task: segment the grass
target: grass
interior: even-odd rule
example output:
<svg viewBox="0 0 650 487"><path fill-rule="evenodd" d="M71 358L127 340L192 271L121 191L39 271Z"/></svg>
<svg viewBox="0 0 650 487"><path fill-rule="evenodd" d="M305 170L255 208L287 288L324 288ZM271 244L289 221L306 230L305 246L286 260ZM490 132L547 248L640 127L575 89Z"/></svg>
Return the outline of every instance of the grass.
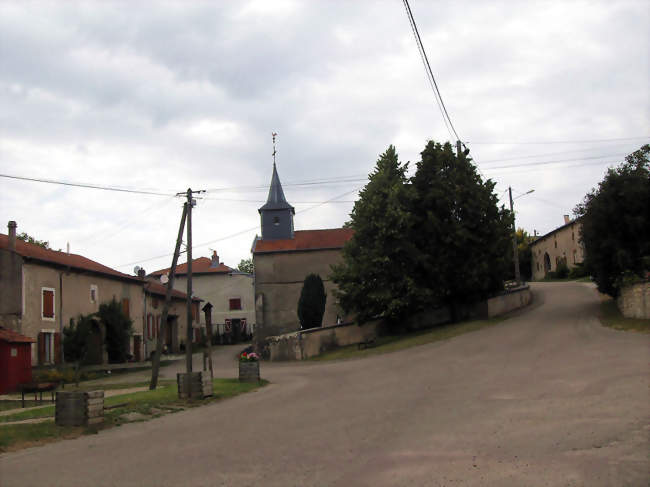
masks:
<svg viewBox="0 0 650 487"><path fill-rule="evenodd" d="M494 325L508 318L503 316L484 320L477 320L441 325L434 328L401 335L388 335L377 338L375 347L359 350L357 345L351 345L333 350L311 358L308 360L319 361L352 359L392 352L447 339Z"/></svg>
<svg viewBox="0 0 650 487"><path fill-rule="evenodd" d="M21 402L14 400L0 400L0 411L5 411L13 409L21 408ZM32 407L41 405L46 403L43 402L25 399L25 407Z"/></svg>
<svg viewBox="0 0 650 487"><path fill-rule="evenodd" d="M614 299L608 299L601 302L600 309L600 320L603 325L618 330L633 331L637 331L646 333L650 333L650 320L637 318L627 318L623 316L618 308Z"/></svg>
<svg viewBox="0 0 650 487"><path fill-rule="evenodd" d="M178 399L176 382L166 381L153 391L143 391L109 397L105 399L105 407L120 406L105 410L104 423L101 427L64 427L56 426L53 420L38 423L9 425L0 426L0 452L19 449L64 438L72 438L87 434L95 433L99 430L113 427L130 422L124 415L135 412L142 414L140 421L149 419L189 408L196 407L251 391L267 384L264 380L259 383L240 382L236 379L213 379L214 396L210 398L188 401ZM15 421L25 419L52 417L54 413L54 405L41 409L20 412L12 415L0 417L0 422ZM138 384L122 384L122 386L137 387Z"/></svg>

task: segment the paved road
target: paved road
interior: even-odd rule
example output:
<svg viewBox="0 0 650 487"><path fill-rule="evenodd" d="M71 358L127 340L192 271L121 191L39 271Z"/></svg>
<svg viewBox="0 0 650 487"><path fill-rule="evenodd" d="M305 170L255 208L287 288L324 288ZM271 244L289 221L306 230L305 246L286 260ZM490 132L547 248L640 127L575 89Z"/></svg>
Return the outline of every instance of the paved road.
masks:
<svg viewBox="0 0 650 487"><path fill-rule="evenodd" d="M598 298L591 286L577 283L534 284L536 304L531 310L488 329L400 352L353 361L299 364L263 364L262 374L274 383L261 390L220 403L167 416L149 422L131 424L93 435L0 456L0 486L86 485L155 486L459 486L647 486L649 478L649 336L603 328L597 321Z"/></svg>

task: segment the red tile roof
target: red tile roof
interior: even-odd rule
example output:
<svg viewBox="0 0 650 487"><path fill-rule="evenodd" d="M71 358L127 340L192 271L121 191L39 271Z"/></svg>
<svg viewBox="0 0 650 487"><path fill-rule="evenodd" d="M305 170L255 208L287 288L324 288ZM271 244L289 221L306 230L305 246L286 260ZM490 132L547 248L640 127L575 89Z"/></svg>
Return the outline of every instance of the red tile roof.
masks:
<svg viewBox="0 0 650 487"><path fill-rule="evenodd" d="M263 253L301 251L307 251L331 249L341 249L347 241L352 238L354 231L348 228L338 228L334 229L310 230L294 231L294 239L261 240L257 240L254 245L254 253L258 254Z"/></svg>
<svg viewBox="0 0 650 487"><path fill-rule="evenodd" d="M21 240L17 239L16 244L16 252L22 257L60 266L64 266L85 271L89 271L114 277L134 281L139 281L138 277L130 276L96 262L80 255L45 249L37 245L28 243ZM0 249L7 249L9 241L7 234L0 234Z"/></svg>
<svg viewBox="0 0 650 487"><path fill-rule="evenodd" d="M234 270L222 263L215 267L211 267L212 261L209 257L202 257L192 260L192 274L224 273L228 273ZM177 275L187 275L187 263L177 265L175 273ZM156 275L168 274L171 268L167 268L152 272L150 275Z"/></svg>
<svg viewBox="0 0 650 487"><path fill-rule="evenodd" d="M0 340L12 343L32 343L37 341L29 337L19 334L18 333L8 329L0 327Z"/></svg>
<svg viewBox="0 0 650 487"><path fill-rule="evenodd" d="M144 287L146 292L164 297L166 294L167 286L157 282L147 281ZM187 294L174 289L172 289L172 297L175 298L185 300L187 299ZM201 299L197 297L193 297L193 301L201 301Z"/></svg>

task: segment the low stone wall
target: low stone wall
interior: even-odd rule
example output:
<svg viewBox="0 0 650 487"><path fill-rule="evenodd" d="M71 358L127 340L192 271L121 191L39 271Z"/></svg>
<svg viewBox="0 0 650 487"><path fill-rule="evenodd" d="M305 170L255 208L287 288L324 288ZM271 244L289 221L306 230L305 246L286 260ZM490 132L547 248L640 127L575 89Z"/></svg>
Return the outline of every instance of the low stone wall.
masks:
<svg viewBox="0 0 650 487"><path fill-rule="evenodd" d="M483 313L481 317L486 318L492 318L526 306L531 303L532 297L529 285L524 285L510 290L491 298L484 302Z"/></svg>
<svg viewBox="0 0 650 487"><path fill-rule="evenodd" d="M617 300L617 305L623 316L630 318L650 319L650 282L643 282L622 288L619 296Z"/></svg>
<svg viewBox="0 0 650 487"><path fill-rule="evenodd" d="M267 338L269 357L271 361L286 360L301 360L316 356L326 351L348 345L357 344L374 338L378 335L382 322L378 320L361 325L353 323L348 323L304 330Z"/></svg>

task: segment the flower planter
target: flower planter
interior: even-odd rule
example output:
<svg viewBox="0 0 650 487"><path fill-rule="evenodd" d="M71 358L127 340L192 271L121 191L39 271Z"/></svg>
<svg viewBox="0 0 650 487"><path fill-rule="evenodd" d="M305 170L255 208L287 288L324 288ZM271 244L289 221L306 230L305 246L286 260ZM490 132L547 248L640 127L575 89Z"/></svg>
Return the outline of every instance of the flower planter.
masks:
<svg viewBox="0 0 650 487"><path fill-rule="evenodd" d="M239 361L239 381L245 381L256 382L260 380L260 371L259 361Z"/></svg>

